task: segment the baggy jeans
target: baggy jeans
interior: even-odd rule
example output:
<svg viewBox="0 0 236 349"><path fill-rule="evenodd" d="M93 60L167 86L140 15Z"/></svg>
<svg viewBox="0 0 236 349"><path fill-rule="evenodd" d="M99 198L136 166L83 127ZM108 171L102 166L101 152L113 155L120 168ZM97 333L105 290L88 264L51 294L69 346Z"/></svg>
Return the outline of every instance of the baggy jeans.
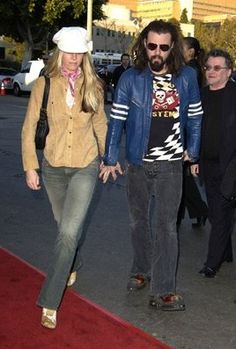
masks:
<svg viewBox="0 0 236 349"><path fill-rule="evenodd" d="M42 175L44 183L53 212L56 221L58 226L58 234L56 238L51 264L39 296L38 301L39 306L55 310L59 307L70 273L78 269L81 265L79 246L83 231L83 227L86 216L93 194L97 179L98 169L98 160L96 159L88 166L84 168L53 167L43 158L42 171Z"/></svg>
<svg viewBox="0 0 236 349"><path fill-rule="evenodd" d="M176 276L178 257L178 242L176 224L178 209L180 204L182 192L182 160L174 161L157 161L150 163L146 163L142 166L133 165L129 165L128 170L127 191L129 207L131 235L133 250L133 264L131 270L131 276L139 274L151 278L150 287L150 294L154 296L161 296L176 292ZM156 203L155 208L156 222L155 229L151 230L150 203L154 195Z"/></svg>

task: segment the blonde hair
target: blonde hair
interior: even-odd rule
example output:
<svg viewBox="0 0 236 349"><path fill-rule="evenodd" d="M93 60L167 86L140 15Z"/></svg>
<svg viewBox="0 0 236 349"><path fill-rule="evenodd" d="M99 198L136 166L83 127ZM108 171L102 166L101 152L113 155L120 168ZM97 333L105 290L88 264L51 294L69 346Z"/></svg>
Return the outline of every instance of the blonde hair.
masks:
<svg viewBox="0 0 236 349"><path fill-rule="evenodd" d="M81 91L82 97L82 110L89 112L96 112L99 104L98 100L102 98L103 93L103 89L101 79L97 75L94 69L92 61L89 52L84 53L82 62L81 69L84 75L84 80ZM45 68L45 75L48 75L50 77L54 77L60 75L61 71L63 51L60 51L57 47L53 54L49 59Z"/></svg>

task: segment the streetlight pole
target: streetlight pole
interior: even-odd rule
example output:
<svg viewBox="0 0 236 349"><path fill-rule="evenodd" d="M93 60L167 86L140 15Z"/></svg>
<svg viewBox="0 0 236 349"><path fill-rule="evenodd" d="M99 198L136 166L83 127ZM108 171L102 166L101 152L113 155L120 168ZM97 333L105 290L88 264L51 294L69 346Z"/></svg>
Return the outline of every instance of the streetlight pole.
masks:
<svg viewBox="0 0 236 349"><path fill-rule="evenodd" d="M93 4L93 0L88 0L87 9L87 26L88 38L90 42L91 40L91 50L93 49L92 34L92 12Z"/></svg>

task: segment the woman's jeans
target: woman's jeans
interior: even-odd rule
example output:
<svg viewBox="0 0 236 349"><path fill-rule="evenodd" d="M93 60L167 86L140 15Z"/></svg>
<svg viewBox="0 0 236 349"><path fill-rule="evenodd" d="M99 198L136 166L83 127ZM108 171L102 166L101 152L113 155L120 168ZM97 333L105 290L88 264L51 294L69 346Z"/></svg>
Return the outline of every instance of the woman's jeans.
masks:
<svg viewBox="0 0 236 349"><path fill-rule="evenodd" d="M131 228L131 235L134 254L133 263L131 270L131 276L140 274L147 278L151 277L150 291L152 296L161 296L175 292L176 284L176 275L178 255L178 243L176 225L177 214L182 194L182 160L175 161L157 161L150 163L146 163L142 166L133 165L129 165L128 170L128 181L127 186ZM151 233L150 202L154 195L156 202L155 208L156 222L155 227Z"/></svg>
<svg viewBox="0 0 236 349"><path fill-rule="evenodd" d="M44 158L42 166L42 175L44 183L52 208L55 219L58 225L58 232L53 253L52 262L40 293L38 301L38 305L47 308L56 310L59 307L70 273L78 269L81 265L78 246L82 237L84 223L86 216L93 194L97 178L98 170L98 161L96 158L88 167L82 168L52 167Z"/></svg>

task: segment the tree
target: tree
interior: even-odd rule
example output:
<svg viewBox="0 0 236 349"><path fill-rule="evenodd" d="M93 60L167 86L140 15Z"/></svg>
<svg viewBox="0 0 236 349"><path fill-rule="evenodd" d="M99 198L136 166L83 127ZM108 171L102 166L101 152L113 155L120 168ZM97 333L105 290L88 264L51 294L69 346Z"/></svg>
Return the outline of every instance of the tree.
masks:
<svg viewBox="0 0 236 349"><path fill-rule="evenodd" d="M44 44L45 46L47 42L51 42L52 33L54 33L63 26L70 26L72 25L85 26L87 17L87 0L33 0L8 0L0 2L0 33L3 35L8 36L19 42L24 42L26 49L23 61L28 61L32 56L33 50L42 50ZM108 1L106 0L93 0L93 18L98 19L103 18L102 5Z"/></svg>
<svg viewBox="0 0 236 349"><path fill-rule="evenodd" d="M194 29L195 35L195 37L199 40L200 44L200 45L206 52L210 50L216 46L217 39L219 34L219 29L218 29L215 27L207 25L207 24L197 20L192 22L195 26L195 31Z"/></svg>
<svg viewBox="0 0 236 349"><path fill-rule="evenodd" d="M181 14L180 19L180 23L189 23L189 22L187 14L187 10L188 9L184 8Z"/></svg>
<svg viewBox="0 0 236 349"><path fill-rule="evenodd" d="M217 46L227 51L232 57L235 63L236 61L236 19L232 18L233 19L226 19L222 25L221 26L218 37L217 38L217 43L216 41Z"/></svg>

